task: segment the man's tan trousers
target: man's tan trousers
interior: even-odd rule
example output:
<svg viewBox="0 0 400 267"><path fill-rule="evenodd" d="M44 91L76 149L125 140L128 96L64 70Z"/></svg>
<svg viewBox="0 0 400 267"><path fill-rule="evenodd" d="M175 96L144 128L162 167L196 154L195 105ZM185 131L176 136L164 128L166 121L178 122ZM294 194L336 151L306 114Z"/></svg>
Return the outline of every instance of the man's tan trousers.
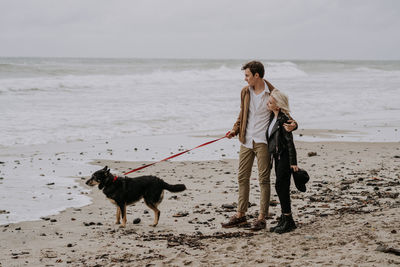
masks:
<svg viewBox="0 0 400 267"><path fill-rule="evenodd" d="M263 143L253 143L253 149L246 148L245 146L241 145L239 155L239 160L238 181L239 187L238 208L238 212L246 212L248 208L249 195L250 187L250 179L252 168L254 162L254 158L257 157L257 162L259 178L260 190L260 212L268 216L270 197L270 156L268 150L268 145Z"/></svg>

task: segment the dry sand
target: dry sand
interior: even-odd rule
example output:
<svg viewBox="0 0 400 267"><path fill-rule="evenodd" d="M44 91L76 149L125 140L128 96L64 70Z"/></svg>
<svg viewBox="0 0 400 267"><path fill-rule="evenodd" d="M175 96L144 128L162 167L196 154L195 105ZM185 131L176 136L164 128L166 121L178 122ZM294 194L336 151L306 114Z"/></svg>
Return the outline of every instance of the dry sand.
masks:
<svg viewBox="0 0 400 267"><path fill-rule="evenodd" d="M158 227L150 227L154 214L141 202L128 208L128 222L125 230L114 224L115 208L96 187L89 194L93 199L93 204L80 208L71 208L57 215L44 218L40 221L24 222L0 226L0 266L212 266L283 266L400 266L400 256L395 253L400 247L400 156L399 143L309 143L297 142L299 165L307 170L311 177L306 194L298 192L292 182L292 202L294 217L298 227L294 232L280 235L266 231L252 233L243 228L222 229L219 224L233 214L237 198L237 160L204 161L200 162L163 162L130 176L146 174L156 175L170 183L185 183L188 189L180 193L165 192L164 200L160 206L161 218ZM254 166L251 181L249 220L257 214L259 195L256 166ZM107 161L94 159L93 164L111 167L115 173L121 173L144 163L139 162ZM271 217L268 221L268 228L274 224L280 211L274 189L275 176L271 175L272 198ZM141 223L133 224L135 218L141 218ZM308 156L308 152L316 152L316 156ZM183 217L173 217L179 214Z"/></svg>

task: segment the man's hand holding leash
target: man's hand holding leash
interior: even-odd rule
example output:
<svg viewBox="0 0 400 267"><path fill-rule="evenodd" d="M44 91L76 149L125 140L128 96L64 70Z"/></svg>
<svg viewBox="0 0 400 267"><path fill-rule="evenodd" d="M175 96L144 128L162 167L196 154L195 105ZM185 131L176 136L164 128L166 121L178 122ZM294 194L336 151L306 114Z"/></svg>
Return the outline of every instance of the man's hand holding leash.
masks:
<svg viewBox="0 0 400 267"><path fill-rule="evenodd" d="M231 130L227 132L225 136L229 139L233 138L236 134L235 133L233 130Z"/></svg>

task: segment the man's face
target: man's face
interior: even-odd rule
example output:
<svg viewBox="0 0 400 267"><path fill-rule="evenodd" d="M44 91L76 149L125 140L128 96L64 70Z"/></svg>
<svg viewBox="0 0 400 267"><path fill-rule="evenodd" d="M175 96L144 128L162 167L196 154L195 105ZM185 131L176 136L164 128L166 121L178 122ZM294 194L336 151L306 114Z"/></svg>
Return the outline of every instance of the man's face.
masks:
<svg viewBox="0 0 400 267"><path fill-rule="evenodd" d="M249 68L248 68L244 70L245 77L245 81L252 87L256 86L255 85L256 80L259 76L259 75L257 72L254 76L251 72Z"/></svg>

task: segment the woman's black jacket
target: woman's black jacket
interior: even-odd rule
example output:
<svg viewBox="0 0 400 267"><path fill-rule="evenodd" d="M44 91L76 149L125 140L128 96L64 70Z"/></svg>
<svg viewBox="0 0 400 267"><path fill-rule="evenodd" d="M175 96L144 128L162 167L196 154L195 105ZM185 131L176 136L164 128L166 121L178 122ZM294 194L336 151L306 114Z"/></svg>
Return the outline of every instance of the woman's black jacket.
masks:
<svg viewBox="0 0 400 267"><path fill-rule="evenodd" d="M288 154L289 160L290 165L297 165L297 160L296 151L293 140L293 136L291 132L287 132L282 125L290 119L285 114L280 111L276 122L271 132L270 137L268 134L268 130L270 125L273 120L274 116L274 112L271 112L270 119L267 129L266 136L268 144L268 148L271 155L281 156L283 154Z"/></svg>

